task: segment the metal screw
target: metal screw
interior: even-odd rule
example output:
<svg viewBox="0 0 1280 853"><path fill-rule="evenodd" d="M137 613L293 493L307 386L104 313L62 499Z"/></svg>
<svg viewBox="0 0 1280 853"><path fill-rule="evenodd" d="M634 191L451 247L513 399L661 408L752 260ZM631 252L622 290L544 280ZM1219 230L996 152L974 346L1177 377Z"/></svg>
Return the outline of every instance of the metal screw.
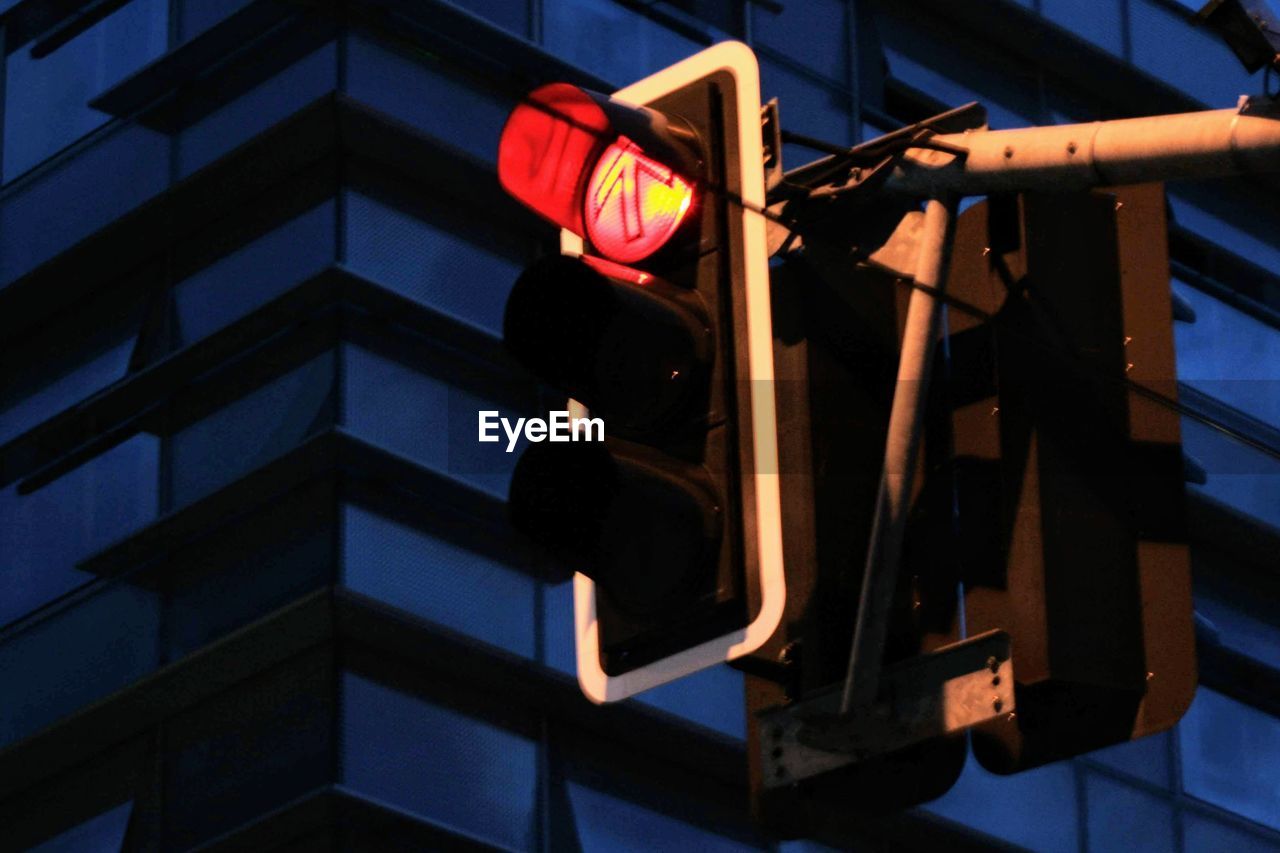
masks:
<svg viewBox="0 0 1280 853"><path fill-rule="evenodd" d="M1002 710L1003 706L1003 701L999 696L995 696L993 703L994 712L998 713Z"/></svg>
<svg viewBox="0 0 1280 853"><path fill-rule="evenodd" d="M1004 153L1004 157L1007 159L1011 159L1014 154L1014 149L1010 146L1005 148Z"/></svg>
<svg viewBox="0 0 1280 853"><path fill-rule="evenodd" d="M1076 153L1077 149L1076 143L1072 141L1067 144L1067 152L1072 155Z"/></svg>
<svg viewBox="0 0 1280 853"><path fill-rule="evenodd" d="M993 677L992 682L992 686L997 686L1002 682L998 675Z"/></svg>

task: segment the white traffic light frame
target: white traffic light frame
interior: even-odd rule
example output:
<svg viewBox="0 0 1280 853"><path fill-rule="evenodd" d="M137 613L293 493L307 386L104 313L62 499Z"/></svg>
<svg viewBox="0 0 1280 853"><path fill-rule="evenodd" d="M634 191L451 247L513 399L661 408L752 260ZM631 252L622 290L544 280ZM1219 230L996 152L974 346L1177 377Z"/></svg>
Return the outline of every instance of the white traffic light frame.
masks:
<svg viewBox="0 0 1280 853"><path fill-rule="evenodd" d="M755 509L754 542L756 558L745 563L757 567L760 608L747 626L614 677L602 669L594 582L581 572L574 575L575 627L578 679L585 696L597 703L617 701L706 668L747 655L762 646L773 635L782 620L785 598L776 409L773 369L774 360L766 224L763 212L766 200L763 165L752 168L747 153L763 151L758 63L751 49L743 43L730 41L717 44L612 94L614 100L643 106L720 70L734 76L738 127L725 129L738 135L742 217L730 217L731 225L740 225L743 253L749 375L738 386L750 389L751 423L748 431L753 455ZM561 230L561 252L567 255L582 255L584 240L571 231ZM572 416L586 416L586 408L571 400Z"/></svg>

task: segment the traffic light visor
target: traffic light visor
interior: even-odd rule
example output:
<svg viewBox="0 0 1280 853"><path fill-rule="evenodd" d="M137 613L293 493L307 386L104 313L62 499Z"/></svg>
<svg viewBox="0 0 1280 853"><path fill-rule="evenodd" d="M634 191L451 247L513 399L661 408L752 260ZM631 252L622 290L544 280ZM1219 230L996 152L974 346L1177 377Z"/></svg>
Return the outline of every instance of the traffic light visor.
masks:
<svg viewBox="0 0 1280 853"><path fill-rule="evenodd" d="M587 178L601 151L611 139L611 124L601 104L582 89L566 83L553 83L538 88L529 93L512 112L501 134L498 155L498 174L501 185L508 193L546 219L579 235L583 235L583 197Z"/></svg>

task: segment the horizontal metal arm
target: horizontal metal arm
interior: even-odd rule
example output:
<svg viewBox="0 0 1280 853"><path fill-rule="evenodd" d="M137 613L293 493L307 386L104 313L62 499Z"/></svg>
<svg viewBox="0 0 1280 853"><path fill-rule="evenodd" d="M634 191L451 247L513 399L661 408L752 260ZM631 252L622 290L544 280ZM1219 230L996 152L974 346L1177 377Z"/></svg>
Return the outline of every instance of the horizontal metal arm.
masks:
<svg viewBox="0 0 1280 853"><path fill-rule="evenodd" d="M1241 108L1067 125L993 131L976 130L932 137L934 141L968 150L965 156L924 148L910 148L886 184L889 190L928 198L947 193L974 195L1005 191L1067 191L1100 186L1271 172L1280 172L1280 111L1253 103Z"/></svg>

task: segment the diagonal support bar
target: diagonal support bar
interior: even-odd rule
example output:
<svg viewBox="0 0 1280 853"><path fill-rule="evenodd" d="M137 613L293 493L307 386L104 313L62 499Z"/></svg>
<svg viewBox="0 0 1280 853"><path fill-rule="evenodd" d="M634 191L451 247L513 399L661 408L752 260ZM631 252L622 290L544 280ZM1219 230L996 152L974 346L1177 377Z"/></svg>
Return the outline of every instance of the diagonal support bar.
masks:
<svg viewBox="0 0 1280 853"><path fill-rule="evenodd" d="M842 714L871 705L877 695L880 670L919 447L926 398L943 304L937 296L944 289L955 217L954 199L928 200L921 227L914 289L910 298L900 358L897 382L889 421L885 458L869 543L858 610L840 708Z"/></svg>

